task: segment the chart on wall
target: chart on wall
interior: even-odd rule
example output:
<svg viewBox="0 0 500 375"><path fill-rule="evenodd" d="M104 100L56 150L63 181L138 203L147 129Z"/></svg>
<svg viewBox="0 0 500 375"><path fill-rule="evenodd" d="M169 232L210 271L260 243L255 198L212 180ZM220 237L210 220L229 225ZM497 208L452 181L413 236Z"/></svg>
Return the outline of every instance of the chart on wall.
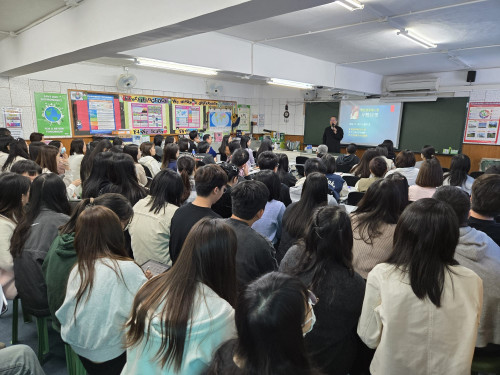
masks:
<svg viewBox="0 0 500 375"><path fill-rule="evenodd" d="M70 118L68 112L68 100L66 94L50 93L34 93L36 114L37 132L43 133L47 138L58 137L71 137Z"/></svg>
<svg viewBox="0 0 500 375"><path fill-rule="evenodd" d="M202 115L202 106L198 105L178 104L174 104L173 107L174 129L201 129L203 120Z"/></svg>
<svg viewBox="0 0 500 375"><path fill-rule="evenodd" d="M166 134L170 132L169 109L169 99L165 97L137 96L124 95L123 98L126 121L126 128L131 130L131 134Z"/></svg>
<svg viewBox="0 0 500 375"><path fill-rule="evenodd" d="M240 118L240 122L237 129L246 132L250 132L251 130L251 116L250 105L238 105L238 115Z"/></svg>
<svg viewBox="0 0 500 375"><path fill-rule="evenodd" d="M125 119L123 107L123 100L119 94L82 91L68 90L69 96L71 101L72 125L74 136L87 136L97 134L111 134L113 131L125 129Z"/></svg>
<svg viewBox="0 0 500 375"><path fill-rule="evenodd" d="M17 138L24 138L23 134L22 119L22 110L19 108L8 107L2 109L4 120L5 126L10 132L12 137Z"/></svg>
<svg viewBox="0 0 500 375"><path fill-rule="evenodd" d="M498 144L499 136L500 112L500 103L469 103L468 113L464 137L464 143L489 144Z"/></svg>

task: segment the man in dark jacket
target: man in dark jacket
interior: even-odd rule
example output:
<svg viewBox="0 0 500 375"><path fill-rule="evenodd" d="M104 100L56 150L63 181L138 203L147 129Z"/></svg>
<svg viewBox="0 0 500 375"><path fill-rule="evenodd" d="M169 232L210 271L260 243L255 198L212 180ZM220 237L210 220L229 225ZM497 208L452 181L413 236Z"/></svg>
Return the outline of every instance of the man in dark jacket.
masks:
<svg viewBox="0 0 500 375"><path fill-rule="evenodd" d="M343 138L344 133L342 127L338 126L338 122L336 117L330 117L330 127L325 128L323 136L323 141L322 143L328 145L328 152L333 153L340 153L340 142Z"/></svg>
<svg viewBox="0 0 500 375"><path fill-rule="evenodd" d="M353 166L359 163L360 161L359 157L355 154L357 150L357 147L353 142L346 147L347 154L343 154L338 157L336 161L337 172L349 173Z"/></svg>

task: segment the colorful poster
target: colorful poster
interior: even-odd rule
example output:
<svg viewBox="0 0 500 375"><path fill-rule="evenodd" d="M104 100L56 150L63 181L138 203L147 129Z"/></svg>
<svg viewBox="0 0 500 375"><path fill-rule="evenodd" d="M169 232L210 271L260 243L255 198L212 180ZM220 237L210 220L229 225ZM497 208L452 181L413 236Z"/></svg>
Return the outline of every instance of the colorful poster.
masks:
<svg viewBox="0 0 500 375"><path fill-rule="evenodd" d="M223 133L221 132L214 132L214 141L217 142L222 142L223 138Z"/></svg>
<svg viewBox="0 0 500 375"><path fill-rule="evenodd" d="M131 103L132 121L132 128L163 128L163 113L162 106L158 104Z"/></svg>
<svg viewBox="0 0 500 375"><path fill-rule="evenodd" d="M71 137L70 118L68 112L68 99L66 94L46 93L34 93L36 114L37 131L44 134L46 138L65 137Z"/></svg>
<svg viewBox="0 0 500 375"><path fill-rule="evenodd" d="M464 143L496 144L497 144L500 125L500 103L469 103L468 113L464 137Z"/></svg>
<svg viewBox="0 0 500 375"><path fill-rule="evenodd" d="M238 105L238 115L240 118L240 122L238 128L238 129L246 132L250 132L251 131L250 118L250 105Z"/></svg>
<svg viewBox="0 0 500 375"><path fill-rule="evenodd" d="M15 108L9 107L7 108L3 108L3 114L4 118L5 126L11 133L12 137L17 138L23 138L22 119L22 110L19 108Z"/></svg>
<svg viewBox="0 0 500 375"><path fill-rule="evenodd" d="M232 123L231 118L232 114L230 110L224 110L216 109L214 110L210 110L209 115L209 122L210 128L215 128L220 129L223 131L231 130Z"/></svg>
<svg viewBox="0 0 500 375"><path fill-rule="evenodd" d="M116 129L114 102L114 96L109 95L89 94L87 96L90 130L90 134L101 133L110 133Z"/></svg>
<svg viewBox="0 0 500 375"><path fill-rule="evenodd" d="M201 120L201 106L195 105L179 105L175 104L174 107L175 129L199 129L202 127Z"/></svg>

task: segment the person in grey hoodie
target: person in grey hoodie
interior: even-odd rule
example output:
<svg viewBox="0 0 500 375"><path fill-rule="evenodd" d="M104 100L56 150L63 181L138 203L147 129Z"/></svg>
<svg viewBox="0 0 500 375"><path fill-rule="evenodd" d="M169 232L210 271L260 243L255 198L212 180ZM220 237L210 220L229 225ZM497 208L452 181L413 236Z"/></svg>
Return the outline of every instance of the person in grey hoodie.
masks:
<svg viewBox="0 0 500 375"><path fill-rule="evenodd" d="M437 189L433 197L450 205L458 216L460 227L460 235L458 244L455 251L455 258L459 264L472 270L483 280L483 305L476 344L476 354L479 348L489 347L483 350L490 352L500 353L500 299L500 247L486 234L467 225L467 221L470 208L469 196L457 186L444 186Z"/></svg>

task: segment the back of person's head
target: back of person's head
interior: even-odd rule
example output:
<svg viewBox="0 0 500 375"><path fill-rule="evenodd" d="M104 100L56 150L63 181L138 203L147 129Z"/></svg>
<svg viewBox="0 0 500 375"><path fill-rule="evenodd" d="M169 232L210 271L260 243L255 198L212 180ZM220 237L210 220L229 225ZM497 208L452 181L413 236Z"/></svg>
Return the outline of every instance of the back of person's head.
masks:
<svg viewBox="0 0 500 375"><path fill-rule="evenodd" d="M326 174L331 174L335 173L336 169L336 160L334 156L330 154L324 154L321 159L322 162L326 169Z"/></svg>
<svg viewBox="0 0 500 375"><path fill-rule="evenodd" d="M189 137L191 140L195 140L198 136L198 132L195 130L193 130L189 132Z"/></svg>
<svg viewBox="0 0 500 375"><path fill-rule="evenodd" d="M216 188L220 189L227 184L227 176L223 169L219 166L215 164L210 164L201 167L196 170L195 177L195 187L197 195L203 197L208 197L214 190Z"/></svg>
<svg viewBox="0 0 500 375"><path fill-rule="evenodd" d="M59 150L60 150L62 146L62 142L58 140L53 140L49 142L48 145L51 146L55 147Z"/></svg>
<svg viewBox="0 0 500 375"><path fill-rule="evenodd" d="M269 190L269 196L268 201L275 200L279 200L280 196L281 183L277 174L270 170L261 171L254 176L254 180L263 182Z"/></svg>
<svg viewBox="0 0 500 375"><path fill-rule="evenodd" d="M347 146L346 150L348 154L355 154L357 150L357 148L356 144L352 143L351 143Z"/></svg>
<svg viewBox="0 0 500 375"><path fill-rule="evenodd" d="M484 172L484 174L500 174L500 165L498 164L488 167Z"/></svg>
<svg viewBox="0 0 500 375"><path fill-rule="evenodd" d="M387 164L383 158L381 157L375 157L370 161L369 166L370 172L376 177L383 177L387 171Z"/></svg>
<svg viewBox="0 0 500 375"><path fill-rule="evenodd" d="M11 168L11 172L33 179L42 173L42 169L37 163L32 160L20 160L13 164Z"/></svg>
<svg viewBox="0 0 500 375"><path fill-rule="evenodd" d="M270 194L265 184L259 181L251 180L245 180L237 184L231 189L232 207L232 213L237 217L244 220L251 220L256 216L259 211L264 209L268 200Z"/></svg>
<svg viewBox="0 0 500 375"><path fill-rule="evenodd" d="M229 139L232 137L229 135L224 135L222 140L221 145L219 149L219 153L222 155L224 155L226 151L226 148L229 144Z"/></svg>
<svg viewBox="0 0 500 375"><path fill-rule="evenodd" d="M381 144L376 147L376 151L378 152L379 156L389 157L388 156L388 150L386 146L382 144Z"/></svg>
<svg viewBox="0 0 500 375"><path fill-rule="evenodd" d="M427 298L437 307L441 307L441 298L443 291L446 272L450 272L449 266L458 264L454 259L454 254L459 238L459 228L457 216L449 205L432 198L423 198L409 205L402 214L395 229L393 251L387 262L394 265L403 272L408 274L411 287L415 295L422 300Z"/></svg>
<svg viewBox="0 0 500 375"><path fill-rule="evenodd" d="M103 139L99 141L94 141L90 143L96 145L91 148L92 150L91 152L87 152L82 160L80 173L81 180L83 184L90 175L93 167L94 160L97 154L109 151L113 147L110 141L106 139Z"/></svg>
<svg viewBox="0 0 500 375"><path fill-rule="evenodd" d="M131 156L134 162L134 163L138 163L139 147L135 144L128 144L123 147L123 153Z"/></svg>
<svg viewBox="0 0 500 375"><path fill-rule="evenodd" d="M9 154L2 168L2 172L8 169L7 168L11 167L16 157L21 157L27 159L31 158L30 157L28 152L28 148L24 139L20 138L14 140L9 143Z"/></svg>
<svg viewBox="0 0 500 375"><path fill-rule="evenodd" d="M153 142L155 146L161 147L162 143L164 139L163 135L159 134L158 134L154 136Z"/></svg>
<svg viewBox="0 0 500 375"><path fill-rule="evenodd" d="M407 178L402 174L398 172L396 172L384 178L387 180L393 181L396 183L397 187L400 192L400 197L402 197L402 211L409 203L408 196L409 186Z"/></svg>
<svg viewBox="0 0 500 375"><path fill-rule="evenodd" d="M449 178L449 184L453 186L461 186L467 179L468 173L470 169L471 165L470 159L467 155L463 154L458 154L453 156L451 160L450 171L444 176Z"/></svg>
<svg viewBox="0 0 500 375"><path fill-rule="evenodd" d="M10 130L4 127L1 127L0 130L0 136L11 136L11 134Z"/></svg>
<svg viewBox="0 0 500 375"><path fill-rule="evenodd" d="M74 233L77 219L86 208L94 206L103 206L108 208L117 215L121 223L123 229L125 229L132 219L134 213L133 208L128 199L123 196L124 195L113 193L105 193L96 198L83 198L73 210L73 211L68 222L60 227L59 228L59 235Z"/></svg>
<svg viewBox="0 0 500 375"><path fill-rule="evenodd" d="M261 144L258 150L257 155L258 156L260 156L261 153L268 151L272 151L273 149L273 147L271 139L267 138L264 138L261 142Z"/></svg>
<svg viewBox="0 0 500 375"><path fill-rule="evenodd" d="M199 154L204 154L208 153L210 146L210 144L209 143L205 141L201 141L198 145L198 146L197 150Z"/></svg>
<svg viewBox="0 0 500 375"><path fill-rule="evenodd" d="M82 184L82 198L86 198L97 197L100 193L102 186L105 182L109 182L109 171L112 165L113 161L113 154L109 152L103 152L96 154L93 160L92 168L88 177Z"/></svg>
<svg viewBox="0 0 500 375"><path fill-rule="evenodd" d="M178 143L180 153L181 152L189 152L189 142L187 138L179 138Z"/></svg>
<svg viewBox="0 0 500 375"><path fill-rule="evenodd" d="M39 149L37 158L36 162L42 169L46 168L51 172L56 174L58 173L57 166L57 158L59 154L59 149L54 146L48 145L44 145Z"/></svg>
<svg viewBox="0 0 500 375"><path fill-rule="evenodd" d="M113 140L113 146L122 146L123 144L123 140L119 137L114 137Z"/></svg>
<svg viewBox="0 0 500 375"><path fill-rule="evenodd" d="M32 132L29 138L30 142L40 142L44 138L44 134L42 133L36 132Z"/></svg>
<svg viewBox="0 0 500 375"><path fill-rule="evenodd" d="M289 173L289 162L288 157L286 154L282 153L279 153L275 155L279 156L278 157L278 173L280 174L284 174Z"/></svg>
<svg viewBox="0 0 500 375"><path fill-rule="evenodd" d="M112 163L109 169L108 174L110 184L105 188L105 192L118 193L123 195L128 198L132 205L135 205L140 199L144 198L147 194L146 190L139 184L135 170L134 160L130 155L122 153L116 153L118 154L113 154Z"/></svg>
<svg viewBox="0 0 500 375"><path fill-rule="evenodd" d="M357 165L352 168L351 173L361 178L368 178L370 175L369 164L372 159L378 156L379 156L379 154L376 149L372 148L371 149L367 149L362 156L360 161Z"/></svg>
<svg viewBox="0 0 500 375"><path fill-rule="evenodd" d="M179 147L177 144L173 143L167 143L163 149L162 164L161 168L163 169L167 168L170 162L173 161L177 160L178 155L179 151Z"/></svg>
<svg viewBox="0 0 500 375"><path fill-rule="evenodd" d="M472 185L471 198L471 207L474 212L489 217L494 217L500 213L500 174L483 174L476 179Z"/></svg>
<svg viewBox="0 0 500 375"><path fill-rule="evenodd" d="M143 156L152 156L154 148L154 146L152 142L142 142L140 146L140 150Z"/></svg>
<svg viewBox="0 0 500 375"><path fill-rule="evenodd" d="M395 162L395 166L398 168L405 168L414 167L416 163L416 159L414 153L411 151L407 149L400 151L396 157Z"/></svg>
<svg viewBox="0 0 500 375"><path fill-rule="evenodd" d="M240 141L236 140L234 140L229 143L229 150L231 155L234 154L235 151L241 148L241 146Z"/></svg>
<svg viewBox="0 0 500 375"><path fill-rule="evenodd" d="M277 155L271 151L265 151L263 152L258 154L257 163L260 170L273 170L278 166L279 160Z"/></svg>
<svg viewBox="0 0 500 375"><path fill-rule="evenodd" d="M123 153L123 150L121 145L114 145L109 151L113 153Z"/></svg>
<svg viewBox="0 0 500 375"><path fill-rule="evenodd" d="M244 361L243 373L268 375L275 374L310 374L310 366L303 339L303 325L311 307L308 303L308 291L306 287L298 278L277 272L272 272L263 276L249 284L245 290L239 294L235 317L238 339L236 350L236 355Z"/></svg>
<svg viewBox="0 0 500 375"><path fill-rule="evenodd" d="M447 203L455 212L457 216L459 225L462 226L467 226L467 222L471 205L469 195L457 186L442 186L437 189L432 198Z"/></svg>
<svg viewBox="0 0 500 375"><path fill-rule="evenodd" d="M441 165L437 158L432 158L424 160L419 170L416 180L416 185L423 187L437 187L442 185L443 181L443 173Z"/></svg>
<svg viewBox="0 0 500 375"><path fill-rule="evenodd" d="M44 142L31 142L29 145L29 149L30 159L34 161L36 161L39 153L39 151L42 147L46 146Z"/></svg>
<svg viewBox="0 0 500 375"><path fill-rule="evenodd" d="M239 175L239 170L237 166L231 163L228 163L224 162L220 164L219 164L226 174L228 178L228 183L232 184L236 183Z"/></svg>
<svg viewBox="0 0 500 375"><path fill-rule="evenodd" d="M85 144L83 140L81 139L73 139L70 146L70 155L79 154L84 154Z"/></svg>
<svg viewBox="0 0 500 375"><path fill-rule="evenodd" d="M162 208L164 210L167 204L172 204L176 206L180 206L184 187L182 180L179 174L169 169L163 169L154 177L150 187L151 202L149 203L151 212L158 214Z"/></svg>
<svg viewBox="0 0 500 375"><path fill-rule="evenodd" d="M314 158L310 158L305 162L304 167L304 172L305 176L313 172L318 172L324 174L326 174L326 168L324 164L321 160L322 159Z"/></svg>
<svg viewBox="0 0 500 375"><path fill-rule="evenodd" d="M8 135L4 135L0 136L0 152L7 153L8 155L9 151L9 144L15 140L12 136Z"/></svg>
<svg viewBox="0 0 500 375"><path fill-rule="evenodd" d="M183 182L184 188L184 192L181 199L183 203L189 196L191 191L191 185L190 178L193 174L196 169L196 162L193 156L189 154L181 154L177 160L177 168Z"/></svg>
<svg viewBox="0 0 500 375"><path fill-rule="evenodd" d="M385 224L396 224L401 214L408 203L408 186L406 181L406 189L402 189L400 183L394 178L379 179L372 183L358 204L358 207L354 213L356 220L353 225L355 230L357 229L359 233L359 237L367 244L372 244L374 239L382 235L381 226Z"/></svg>
<svg viewBox="0 0 500 375"><path fill-rule="evenodd" d="M170 143L175 143L175 138L172 136L167 136L165 140L165 145L169 144Z"/></svg>
<svg viewBox="0 0 500 375"><path fill-rule="evenodd" d="M248 142L250 141L250 137L246 135L242 135L240 140L240 144L241 148L245 149L248 148Z"/></svg>
<svg viewBox="0 0 500 375"><path fill-rule="evenodd" d="M422 148L421 153L424 159L429 159L433 158L435 154L435 148L429 145L426 145Z"/></svg>
<svg viewBox="0 0 500 375"><path fill-rule="evenodd" d="M30 188L31 182L27 177L11 172L0 174L0 215L1 215L17 223L23 217L23 203L26 202Z"/></svg>
<svg viewBox="0 0 500 375"><path fill-rule="evenodd" d="M320 158L324 155L328 153L328 146L323 144L320 144L317 148L316 155Z"/></svg>
<svg viewBox="0 0 500 375"><path fill-rule="evenodd" d="M242 148L237 148L234 152L231 159L231 163L235 165L240 168L241 168L248 162L249 158L249 154L247 150Z"/></svg>
<svg viewBox="0 0 500 375"><path fill-rule="evenodd" d="M387 148L389 154L394 152L394 145L392 140L388 139L387 139L383 141L381 145L382 145Z"/></svg>
<svg viewBox="0 0 500 375"><path fill-rule="evenodd" d="M183 362L184 352L188 346L184 343L189 339L188 323L193 317L192 310L197 309L196 304L200 302L197 297L200 283L205 285L232 306L236 305L237 284L235 266L235 259L237 247L237 241L236 236L232 228L221 219L203 218L194 225L185 240L179 256L173 266L169 271L151 279L137 292L133 303L131 317L127 323L126 347L134 347L143 341L147 342L152 334L150 322L153 316L158 317L161 328L161 346L155 354L158 370L166 367L174 370L169 372L179 372Z"/></svg>
<svg viewBox="0 0 500 375"><path fill-rule="evenodd" d="M29 198L24 215L19 222L12 236L10 252L14 258L21 254L31 226L40 213L42 208L50 210L59 213L69 215L71 211L67 196L66 187L62 179L57 175L53 173L44 173L34 179L31 185Z"/></svg>

